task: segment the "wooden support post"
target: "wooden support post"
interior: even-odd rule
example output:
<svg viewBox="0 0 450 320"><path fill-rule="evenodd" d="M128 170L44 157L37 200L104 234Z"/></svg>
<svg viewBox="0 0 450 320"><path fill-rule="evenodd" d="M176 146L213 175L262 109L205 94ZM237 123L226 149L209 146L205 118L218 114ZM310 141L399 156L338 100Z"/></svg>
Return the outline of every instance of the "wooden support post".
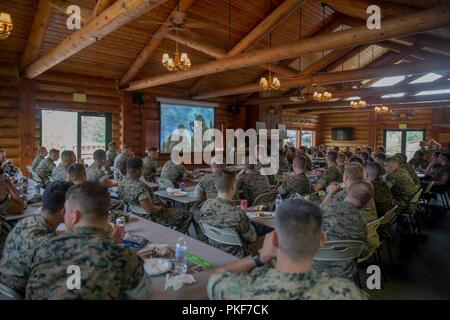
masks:
<svg viewBox="0 0 450 320"><path fill-rule="evenodd" d="M35 91L35 85L33 81L27 80L23 80L20 85L19 100L20 100L19 109L20 107L19 118L20 148L20 166L23 172L26 172L26 165L31 164L35 155L36 148L35 143L36 117L35 112L36 108Z"/></svg>
<svg viewBox="0 0 450 320"><path fill-rule="evenodd" d="M132 145L132 139L131 132L130 128L132 127L132 110L133 106L132 101L132 95L128 93L121 93L121 127L122 145Z"/></svg>

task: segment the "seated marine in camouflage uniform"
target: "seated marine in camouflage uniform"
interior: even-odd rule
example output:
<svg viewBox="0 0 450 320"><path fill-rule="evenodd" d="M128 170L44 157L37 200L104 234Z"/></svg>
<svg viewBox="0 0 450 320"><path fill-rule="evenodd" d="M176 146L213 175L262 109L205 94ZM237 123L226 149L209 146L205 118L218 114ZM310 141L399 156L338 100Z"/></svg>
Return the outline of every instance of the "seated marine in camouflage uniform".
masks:
<svg viewBox="0 0 450 320"><path fill-rule="evenodd" d="M381 166L376 162L374 163L369 163L365 166L364 171L364 177L365 181L370 182L374 189L374 200L378 217L382 217L390 210L395 206L395 202L392 196L391 191L386 182L382 180L381 176L382 176Z"/></svg>
<svg viewBox="0 0 450 320"><path fill-rule="evenodd" d="M419 151L416 151L413 158L408 161L408 163L412 168L414 171L418 171L422 172L427 168L428 164L428 162L424 154L421 150L417 150Z"/></svg>
<svg viewBox="0 0 450 320"><path fill-rule="evenodd" d="M329 151L326 156L327 168L322 172L321 176L317 182L313 187L314 191L326 190L327 186L332 182L342 182L342 176L336 164L337 156L336 152L332 151Z"/></svg>
<svg viewBox="0 0 450 320"><path fill-rule="evenodd" d="M250 206L254 205L254 202L257 197L261 195L272 191L272 188L269 182L268 177L260 174L255 168L255 164L246 164L241 172L237 175L236 180L237 189L239 197L248 201L248 205Z"/></svg>
<svg viewBox="0 0 450 320"><path fill-rule="evenodd" d="M157 160L158 158L158 149L155 147L150 147L147 151L147 155L143 160L143 175L146 181L154 181L155 179L156 174L161 172L162 167L160 165Z"/></svg>
<svg viewBox="0 0 450 320"><path fill-rule="evenodd" d="M86 169L84 165L82 164L77 164L77 163L70 166L69 166L67 174L67 181L75 185L78 185L82 183L86 182Z"/></svg>
<svg viewBox="0 0 450 320"><path fill-rule="evenodd" d="M302 156L296 156L293 161L293 166L292 164L294 174L288 176L286 180L279 186L277 190L280 195L285 199L289 198L297 193L301 195L306 195L311 193L311 184L309 178L305 175L306 158Z"/></svg>
<svg viewBox="0 0 450 320"><path fill-rule="evenodd" d="M160 177L163 179L171 182L175 188L178 187L178 186L182 179L187 177L191 177L191 175L184 165L182 164L175 164L170 158L163 166Z"/></svg>
<svg viewBox="0 0 450 320"><path fill-rule="evenodd" d="M55 162L58 161L60 154L59 150L53 149L51 149L47 158L41 161L38 166L35 172L41 179L44 187L48 184L49 180L54 168L56 167Z"/></svg>
<svg viewBox="0 0 450 320"><path fill-rule="evenodd" d="M0 168L2 168L4 172L10 176L13 176L17 174L21 173L20 169L16 166L14 164L12 160L13 159L7 159L6 153L7 152L1 149L0 150Z"/></svg>
<svg viewBox="0 0 450 320"><path fill-rule="evenodd" d="M367 242L370 246L368 237L367 220L362 208L366 206L373 197L373 189L369 183L362 181L358 181L351 184L347 190L346 196L343 200L330 202L322 207L324 212L323 221L323 230L327 235L328 241L339 240L355 240ZM352 278L356 269L355 263L346 261L344 262L315 261L315 268L320 272L326 272L335 276ZM369 256L371 252L364 255ZM378 240L379 243L378 235L376 235Z"/></svg>
<svg viewBox="0 0 450 320"><path fill-rule="evenodd" d="M9 233L11 229L5 218L5 213L12 214L21 214L23 211L23 203L21 198L15 187L12 183L9 177L5 177L4 173L2 168L0 168L0 257L1 259L4 244Z"/></svg>
<svg viewBox="0 0 450 320"><path fill-rule="evenodd" d="M101 300L112 299L140 299L148 297L150 280L143 270L143 261L130 249L117 243L119 239L111 235L111 226L108 221L109 195L107 189L96 182L86 182L79 185L71 187L67 193L66 198L64 219L66 230L65 234L48 239L42 243L34 256L26 289L26 299L97 299ZM76 267L79 267L80 277L80 285L79 289L68 288L69 278L77 273ZM75 270L69 267L75 265Z"/></svg>
<svg viewBox="0 0 450 320"><path fill-rule="evenodd" d="M55 232L58 225L64 222L64 210L65 196L67 191L72 184L64 181L50 183L46 188L42 197L42 207L41 214L26 218L19 221L9 234L6 240L2 257L0 261L0 282L24 296L33 257L43 241L56 236Z"/></svg>
<svg viewBox="0 0 450 320"><path fill-rule="evenodd" d="M40 162L47 157L48 153L46 147L41 146L41 147L38 148L38 152L36 156L33 160L31 165L31 169L34 171L36 170Z"/></svg>
<svg viewBox="0 0 450 320"><path fill-rule="evenodd" d="M401 164L399 160L395 157L391 157L386 160L385 165L385 170L387 174L386 181L391 190L393 198L395 199L398 206L398 213L409 214L410 202L414 196L417 191L417 187L414 183L407 171L401 168Z"/></svg>
<svg viewBox="0 0 450 320"><path fill-rule="evenodd" d="M399 153L398 153L392 156L398 160L400 164L400 168L404 169L409 175L418 189L420 185L420 179L417 175L415 171L407 161L407 159L406 155Z"/></svg>
<svg viewBox="0 0 450 320"><path fill-rule="evenodd" d="M322 213L320 209L310 202L299 199L289 199L282 203L275 217L275 231L267 235L262 249L256 254L218 268L210 276L207 288L209 298L216 300L255 300L259 299L268 300L348 300L367 299L367 295L358 288L350 280L346 279L333 277L327 274L320 274L313 269L313 260L318 247L324 243L326 238L321 231ZM265 265L274 258L277 260L274 268Z"/></svg>
<svg viewBox="0 0 450 320"><path fill-rule="evenodd" d="M200 225L204 223L220 229L232 229L238 234L243 244L243 247L223 244L215 241L202 234L198 235L201 240L209 244L229 253L240 257L250 253L252 248L257 239L256 233L249 219L243 211L238 207L232 201L236 191L235 180L234 174L224 170L215 172L215 185L219 195L215 198L206 200L199 213L194 216L195 221Z"/></svg>
<svg viewBox="0 0 450 320"><path fill-rule="evenodd" d="M301 156L305 157L306 161L306 165L305 170L308 171L312 171L312 161L309 155L308 154L307 149L305 146L301 146L296 153L299 156Z"/></svg>
<svg viewBox="0 0 450 320"><path fill-rule="evenodd" d="M142 174L142 160L138 158L132 158L127 161L127 174L123 180L118 184L117 193L120 199L132 205L142 206L149 215L149 219L164 226L175 229L182 233L186 232L191 222L192 217L187 210L176 208L168 208L154 195L152 190L145 184L139 180Z"/></svg>
<svg viewBox="0 0 450 320"><path fill-rule="evenodd" d="M94 152L93 157L94 161L86 170L86 177L87 181L93 182L97 182L103 185L107 188L111 188L114 184L109 178L108 174L104 168L107 160L106 151L99 149Z"/></svg>
<svg viewBox="0 0 450 320"><path fill-rule="evenodd" d="M132 157L134 155L133 154L130 147L124 144L122 152L115 157L113 167L120 170L120 171L124 176L126 173L126 161Z"/></svg>
<svg viewBox="0 0 450 320"><path fill-rule="evenodd" d="M117 146L116 142L113 142L113 141L108 144L108 149L106 152L107 162L106 160L105 166L108 170L112 167L114 166L114 161L118 154L117 150Z"/></svg>
<svg viewBox="0 0 450 320"><path fill-rule="evenodd" d="M74 152L70 150L64 150L61 154L61 163L53 169L51 177L52 181L52 182L61 181L65 181L67 177L68 167L76 162L76 157Z"/></svg>

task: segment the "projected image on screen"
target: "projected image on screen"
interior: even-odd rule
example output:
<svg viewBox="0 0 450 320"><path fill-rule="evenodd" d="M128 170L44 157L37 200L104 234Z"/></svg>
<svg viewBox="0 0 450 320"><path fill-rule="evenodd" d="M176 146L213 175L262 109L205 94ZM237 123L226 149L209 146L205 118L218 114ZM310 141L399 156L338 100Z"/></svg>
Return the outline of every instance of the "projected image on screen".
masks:
<svg viewBox="0 0 450 320"><path fill-rule="evenodd" d="M161 153L170 153L173 147L179 143L171 141L171 136L174 131L183 131L189 139L192 148L193 144L192 140L194 131L195 121L201 121L203 132L214 127L214 107L193 106L177 104L165 103L161 102L160 149ZM203 145L204 148L210 142L206 142Z"/></svg>

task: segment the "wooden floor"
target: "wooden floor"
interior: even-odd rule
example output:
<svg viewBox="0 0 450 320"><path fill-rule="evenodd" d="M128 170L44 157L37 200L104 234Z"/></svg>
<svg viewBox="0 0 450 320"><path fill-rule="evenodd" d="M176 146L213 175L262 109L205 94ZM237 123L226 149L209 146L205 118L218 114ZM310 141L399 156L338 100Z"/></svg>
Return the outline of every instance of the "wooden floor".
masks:
<svg viewBox="0 0 450 320"><path fill-rule="evenodd" d="M395 241L392 247L395 265L393 268L389 268L387 273L388 281L384 283L384 288L380 290L368 290L371 299L450 299L450 211L445 212L441 206L433 206L433 211L431 217L421 216L422 237L399 236ZM360 268L360 273L364 286L365 280L364 281L365 268ZM388 262L387 253L385 249L384 261Z"/></svg>

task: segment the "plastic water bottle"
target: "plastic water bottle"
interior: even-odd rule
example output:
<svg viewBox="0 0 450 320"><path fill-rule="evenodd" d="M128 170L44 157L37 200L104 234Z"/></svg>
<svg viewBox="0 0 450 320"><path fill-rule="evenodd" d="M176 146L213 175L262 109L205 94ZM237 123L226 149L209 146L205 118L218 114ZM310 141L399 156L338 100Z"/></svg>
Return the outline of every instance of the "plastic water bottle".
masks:
<svg viewBox="0 0 450 320"><path fill-rule="evenodd" d="M282 196L279 194L278 194L275 200L275 210L278 211L278 207L279 208L283 201Z"/></svg>
<svg viewBox="0 0 450 320"><path fill-rule="evenodd" d="M175 273L178 274L183 274L187 272L187 252L188 250L186 242L184 238L180 237L176 245L175 258Z"/></svg>

